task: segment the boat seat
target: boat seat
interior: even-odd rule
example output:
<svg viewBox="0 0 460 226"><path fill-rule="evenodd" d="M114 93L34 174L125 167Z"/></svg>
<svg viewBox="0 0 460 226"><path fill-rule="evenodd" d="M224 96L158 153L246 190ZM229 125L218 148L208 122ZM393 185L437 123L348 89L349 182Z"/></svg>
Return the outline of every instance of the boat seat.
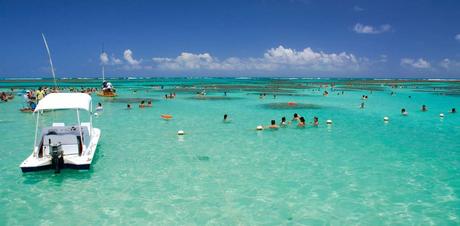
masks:
<svg viewBox="0 0 460 226"><path fill-rule="evenodd" d="M64 134L60 135L45 135L43 138L43 143L44 153L50 154L50 142L51 140L51 144L61 144L62 150L63 150L65 155L78 154L79 154L79 142L77 136L72 134Z"/></svg>
<svg viewBox="0 0 460 226"><path fill-rule="evenodd" d="M52 125L53 127L60 126L65 126L65 123L53 123Z"/></svg>

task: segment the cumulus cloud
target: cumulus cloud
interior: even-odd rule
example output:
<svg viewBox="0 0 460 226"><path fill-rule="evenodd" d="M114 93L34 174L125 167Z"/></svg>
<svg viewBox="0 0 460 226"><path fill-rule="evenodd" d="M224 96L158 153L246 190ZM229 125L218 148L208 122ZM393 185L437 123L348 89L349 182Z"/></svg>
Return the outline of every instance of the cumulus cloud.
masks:
<svg viewBox="0 0 460 226"><path fill-rule="evenodd" d="M346 69L347 70L357 70L365 60L359 59L353 55L345 52L337 53L326 53L321 51L316 52L309 47L299 51L293 49L280 46L267 50L262 57L256 58L241 58L233 57L221 60L208 53L203 53L197 54L184 52L174 58L167 58L157 57L152 59L160 69L175 70L193 70L197 69L216 70L264 70L289 69L298 69L303 70L307 69L311 71L334 71Z"/></svg>
<svg viewBox="0 0 460 226"><path fill-rule="evenodd" d="M108 64L109 62L110 61L108 56L107 53L104 52L100 54L100 60L101 64Z"/></svg>
<svg viewBox="0 0 460 226"><path fill-rule="evenodd" d="M422 58L417 59L407 58L402 58L400 63L401 65L402 66L409 67L417 69L426 69L431 68L431 64L427 61Z"/></svg>
<svg viewBox="0 0 460 226"><path fill-rule="evenodd" d="M133 53L130 49L126 49L123 54L124 59L131 65L139 65L140 63L140 61L135 59L134 60Z"/></svg>
<svg viewBox="0 0 460 226"><path fill-rule="evenodd" d="M378 34L386 32L391 31L391 25L387 24L381 25L381 26L377 28L373 26L369 25L365 25L360 23L356 23L352 30L359 34Z"/></svg>
<svg viewBox="0 0 460 226"><path fill-rule="evenodd" d="M460 34L456 34L458 35L455 35L455 39L458 41L460 41Z"/></svg>

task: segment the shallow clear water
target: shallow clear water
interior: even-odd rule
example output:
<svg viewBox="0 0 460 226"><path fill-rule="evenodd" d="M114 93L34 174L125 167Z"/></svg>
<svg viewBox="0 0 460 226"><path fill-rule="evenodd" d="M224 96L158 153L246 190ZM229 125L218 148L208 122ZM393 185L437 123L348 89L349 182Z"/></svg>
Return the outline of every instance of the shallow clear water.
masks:
<svg viewBox="0 0 460 226"><path fill-rule="evenodd" d="M324 98L321 91L313 91L306 85L318 87L319 83L333 80L207 79L152 79L148 80L112 80L120 95L113 99L102 99L93 94L93 101L102 103L105 111L94 119L94 125L102 130L102 134L91 170L87 171L65 170L56 175L51 171L23 174L18 166L31 152L34 133L34 120L33 115L17 111L21 106L21 97L17 96L12 102L0 103L0 171L0 225L33 224L134 224L261 225L296 225L300 224L315 225L389 225L402 224L429 225L460 225L460 114L447 113L453 107L460 108L460 98L455 95L447 96L425 91L437 86L459 88L455 83L416 83L411 87L394 89L378 84L372 87L383 91L348 90L351 86L337 84L337 88L347 88L343 96L329 89L330 95ZM314 116L319 116L320 127L297 128L293 125L274 131L255 131L257 125L268 125L273 118L279 123L281 117L292 118L293 113L298 113L311 122ZM126 110L126 103L131 101L123 98L154 98L153 108L139 109L134 102L132 110ZM314 109L288 109L281 105L274 109L269 104L291 102L319 105ZM219 97L214 99L194 99L203 84L210 86L217 84L226 87L206 88L209 97ZM37 82L3 82L0 87L39 86ZM62 83L69 86L82 86L97 85L99 81L82 81ZM177 87L177 99L167 100L162 98L167 91ZM259 100L259 91L270 93L270 89L279 91L275 100L271 94ZM359 108L362 94L369 96L364 109ZM170 114L175 117L170 121L161 120L160 114ZM222 123L222 116L227 113L232 123ZM400 115L401 107L409 111L407 118ZM423 103L430 109L426 113L419 110ZM178 129L188 133L184 136L176 136ZM74 118L58 112L58 116L74 120ZM332 127L325 124L326 119L334 120ZM383 116L391 117L389 123L383 123ZM227 99L223 98L223 90L228 90ZM439 118L440 112L446 115L444 119ZM239 85L236 90L227 85ZM162 91L157 85L165 85Z"/></svg>

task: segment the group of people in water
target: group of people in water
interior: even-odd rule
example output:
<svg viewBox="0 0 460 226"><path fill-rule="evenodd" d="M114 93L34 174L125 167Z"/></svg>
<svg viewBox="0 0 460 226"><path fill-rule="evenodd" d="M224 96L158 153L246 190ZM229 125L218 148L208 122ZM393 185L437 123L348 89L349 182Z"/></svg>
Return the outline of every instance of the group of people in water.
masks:
<svg viewBox="0 0 460 226"><path fill-rule="evenodd" d="M408 116L408 113L405 108L402 108L401 110L401 114L404 116ZM428 109L426 105L422 105L420 110L423 112L429 111L428 110ZM449 112L450 113L456 113L456 108L452 108Z"/></svg>
<svg viewBox="0 0 460 226"><path fill-rule="evenodd" d="M265 127L261 126L257 127L257 130L261 130L265 128L272 129L277 129L281 127L284 128L290 126L288 125L296 124L297 128L302 128L306 127L307 124L305 118L297 113L293 113L293 117L289 122L284 115L281 119L281 121L278 126L275 119L272 119L269 125ZM310 124L314 127L320 126L319 125L319 121L318 117L314 116L313 120ZM224 123L230 122L230 119L229 119L227 114L224 114L223 121Z"/></svg>

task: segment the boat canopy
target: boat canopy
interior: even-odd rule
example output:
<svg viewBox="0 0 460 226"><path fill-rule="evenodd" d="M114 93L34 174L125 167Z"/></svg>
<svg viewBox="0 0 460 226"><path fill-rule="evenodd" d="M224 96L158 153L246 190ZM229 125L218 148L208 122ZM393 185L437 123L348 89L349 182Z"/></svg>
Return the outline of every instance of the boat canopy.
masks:
<svg viewBox="0 0 460 226"><path fill-rule="evenodd" d="M48 110L69 109L82 109L90 112L91 106L91 96L87 94L83 93L50 93L43 98L38 104L34 111L35 112L42 110Z"/></svg>

